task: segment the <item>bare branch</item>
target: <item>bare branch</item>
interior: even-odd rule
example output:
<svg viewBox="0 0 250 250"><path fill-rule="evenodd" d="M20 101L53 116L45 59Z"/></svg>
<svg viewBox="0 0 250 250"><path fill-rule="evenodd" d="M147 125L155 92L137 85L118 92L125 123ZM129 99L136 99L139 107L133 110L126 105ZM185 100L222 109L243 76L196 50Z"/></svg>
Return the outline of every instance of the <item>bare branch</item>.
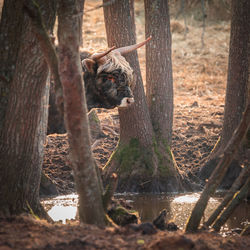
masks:
<svg viewBox="0 0 250 250"><path fill-rule="evenodd" d="M203 215L208 202L209 198L215 193L216 189L222 180L233 158L239 147L241 142L245 136L250 126L250 102L246 108L243 114L242 119L239 125L235 131L232 137L225 148L223 156L216 167L209 179L201 195L194 208L186 226L186 232L193 232L197 230L199 226L201 219Z"/></svg>

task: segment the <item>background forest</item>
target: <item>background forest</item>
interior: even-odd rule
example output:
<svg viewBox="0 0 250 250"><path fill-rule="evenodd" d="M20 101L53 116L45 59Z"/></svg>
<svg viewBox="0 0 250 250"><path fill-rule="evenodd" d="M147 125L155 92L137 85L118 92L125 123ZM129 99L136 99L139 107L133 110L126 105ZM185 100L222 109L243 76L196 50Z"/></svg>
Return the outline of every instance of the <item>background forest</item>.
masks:
<svg viewBox="0 0 250 250"><path fill-rule="evenodd" d="M204 181L211 172L211 164L215 167L220 159L220 155L231 136L223 135L223 140L218 141L225 125L223 124L225 107L227 82L230 77L228 73L228 65L230 37L231 1L200 1L196 0L180 1L170 1L168 2L170 18L170 27L172 38L173 104L173 129L168 146L171 146L173 159L185 191L201 190L204 186ZM1 215L8 215L19 208L19 204L11 210L2 209L7 205L2 202L0 208L0 221L1 225L0 238L0 248L7 245L13 249L23 249L27 248L38 249L80 249L86 247L90 249L119 249L123 247L127 249L147 248L154 249L174 249L178 248L191 249L247 249L250 245L248 236L240 237L232 233L232 240L225 240L216 234L211 234L207 231L194 235L184 234L180 231L176 234L160 231L156 234L144 225L136 227L109 227L104 230L85 224L79 227L76 221L72 221L65 227L59 223L55 225L49 224L44 221L35 221L31 217L21 216L5 218ZM78 172L73 173L70 161L68 136L65 132L64 126L54 127L49 118L48 130L44 146L44 154L42 166L42 182L40 192L40 196L69 194L73 192L79 191ZM93 155L99 169L103 169L111 162L110 158L118 145L121 131L120 124L125 121L120 119L121 111L116 108L111 110L99 109L92 110L89 116L91 135L90 142ZM105 21L106 25L111 25L110 20L117 18L112 9L112 1L103 1L107 12L103 14L102 1L92 0L85 0L82 31L83 37L81 49L93 52L100 48L108 48L113 39L110 35L106 36ZM245 140L239 154L237 154L229 172L220 187L229 188L242 167L249 168L249 149ZM135 12L136 38L137 42L145 40L145 21L144 2L151 2L135 0L134 4ZM40 205L37 189L29 201L24 202L24 210L48 219L46 213ZM147 89L146 76L146 50L143 46L138 52L141 73L145 90ZM63 10L69 15L71 9L64 10L61 5L58 18L55 22L54 35L58 33L58 22L65 23L64 29L69 31L72 23L64 20ZM72 50L73 46L66 43L72 38L61 36L61 48ZM247 101L249 97L249 79L244 86L246 90L243 99ZM48 16L45 24L52 28L53 16ZM35 175L27 178L30 183L35 182L39 177ZM246 52L246 65L249 75L249 54ZM0 156L6 162L7 157L2 149ZM41 76L46 74L45 66L41 65ZM80 220L84 222L93 218L83 218L80 211ZM124 191L124 184L118 184L118 190ZM161 184L155 189L149 186L154 191L162 191ZM101 218L97 223L90 222L90 224L104 225ZM65 55L60 52L58 58L63 59ZM111 12L111 19L104 21L105 15L110 17ZM78 40L77 35L73 39L72 45ZM27 184L27 190L32 190L32 185ZM13 190L19 187L13 181ZM247 41L249 47L249 35L245 35ZM249 129L249 113L246 125ZM5 96L1 101L0 109L3 105ZM216 144L218 148L210 155ZM106 176L111 173L104 169ZM9 136L2 134L1 139ZM0 81L6 81L5 75ZM192 232L191 225L187 232ZM24 160L20 166L27 164ZM29 176L28 167L25 174ZM42 132L34 136L42 136ZM6 176L12 176L10 171ZM128 184L134 184L129 179ZM0 1L1 8L4 1ZM240 117L244 109L239 112ZM24 226L28 230L21 230ZM1 68L6 66L0 63ZM117 30L112 29L116 35ZM3 193L7 190L5 185ZM28 51L29 47L23 46ZM39 94L38 88L35 93ZM35 158L30 160L36 162ZM249 190L249 179L247 183ZM98 184L95 190L99 189ZM105 213L107 208L104 206ZM154 147L157 156L157 151Z"/></svg>

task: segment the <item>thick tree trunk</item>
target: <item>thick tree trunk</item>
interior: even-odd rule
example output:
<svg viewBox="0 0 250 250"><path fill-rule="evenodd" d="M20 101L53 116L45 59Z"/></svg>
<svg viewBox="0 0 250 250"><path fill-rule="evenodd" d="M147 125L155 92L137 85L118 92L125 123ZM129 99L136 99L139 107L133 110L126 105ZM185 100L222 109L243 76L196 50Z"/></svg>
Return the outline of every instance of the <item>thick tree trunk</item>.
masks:
<svg viewBox="0 0 250 250"><path fill-rule="evenodd" d="M130 142L131 138L138 138L142 146L147 147L152 145L153 132L148 109L146 104L146 100L143 85L137 52L136 51L126 55L126 59L134 71L134 81L135 87L133 91L135 103L128 108L124 109L119 109L120 125L121 134L120 135L120 140L121 144L125 143L126 144ZM109 47L115 46L117 47L121 47L136 43L135 26L132 14L134 10L128 1L123 1L119 0L114 2L114 3L104 7L105 24L107 36L108 44ZM103 0L104 4L109 0Z"/></svg>
<svg viewBox="0 0 250 250"><path fill-rule="evenodd" d="M4 34L8 34L9 38L6 45L10 51L14 49L14 58L4 58L7 66L10 59L12 63L11 69L5 68L6 72L10 75L9 82L1 82L1 86L6 90L7 96L5 104L7 106L2 105L1 113L3 120L0 136L0 181L1 185L0 198L0 213L3 215L18 214L32 210L36 214L47 217L39 202L39 190L41 171L43 156L43 149L46 133L47 118L48 96L48 86L46 82L48 75L48 68L40 49L37 39L34 35L29 17L24 12L23 5L18 6L23 16L20 13L16 16L11 14L11 10L17 11L14 1L5 1L5 6L6 16L3 12L2 22L5 24L6 29ZM42 11L44 20L46 20L45 26L48 30L53 28L55 17L55 1L39 1ZM11 37L12 31L15 17L21 24L16 27L22 30L21 38L14 41ZM10 21L10 26L6 19Z"/></svg>
<svg viewBox="0 0 250 250"><path fill-rule="evenodd" d="M80 63L79 46L79 29L81 29L77 15L79 14L77 8L79 1L75 0L62 0L59 5L58 16L59 59L59 70L63 87L64 105L65 122L68 135L70 150L70 159L74 172L77 191L79 195L79 213L80 221L90 224L95 224L101 226L105 226L105 215L102 200L102 191L95 168L95 163L90 148L90 139L87 115L86 100L84 86L82 76L82 71Z"/></svg>
<svg viewBox="0 0 250 250"><path fill-rule="evenodd" d="M171 151L166 147L163 153L161 148L158 147L152 125L147 104L139 65L137 52L133 52L125 57L134 71L135 87L133 91L135 103L128 108L124 109L119 109L120 125L120 139L118 147L108 163L105 167L105 175L106 179L114 172L118 173L118 183L117 190L122 191L146 191L150 192L173 191L180 190L180 183L176 179L176 175L167 169L168 163L173 164ZM119 0L109 5L104 7L104 14L108 43L109 47L113 46L120 47L136 43L135 29L133 1L123 1ZM161 155L167 152L166 157ZM107 4L108 0L102 1Z"/></svg>
<svg viewBox="0 0 250 250"><path fill-rule="evenodd" d="M24 17L22 7L24 1L12 1L5 1L3 6L0 27L0 43L1 47L0 60L0 135L3 127L7 106L10 86L12 80L15 72L15 67L13 67L16 63L17 58L19 50L21 43L16 41L16 37L21 37L23 26L23 21Z"/></svg>
<svg viewBox="0 0 250 250"><path fill-rule="evenodd" d="M241 119L244 110L247 104L250 88L249 84L250 60L250 34L249 36L250 22L250 1L247 0L241 1L232 0L232 14L231 25L230 44L229 55L228 74L225 106L223 127L220 138L213 151L210 156L209 160L201 170L200 177L204 180L209 177L220 158L222 152L224 151L225 147L231 138ZM241 170L240 165L240 160L244 156L246 147L241 147L239 154L235 156L235 159L232 163L222 183L222 187L229 188Z"/></svg>
<svg viewBox="0 0 250 250"><path fill-rule="evenodd" d="M135 87L133 91L135 103L126 109L119 109L120 127L120 139L118 148L110 163L112 162L112 165L106 165L107 172L106 174L107 178L113 172L118 172L118 190L125 191L133 191L146 189L144 183L148 185L151 181L153 173L152 169L145 173L145 167L152 168L150 162L146 162L146 154L152 154L153 140L153 131L147 106L140 69L137 52L135 51L125 57L134 71L134 81ZM105 23L108 43L109 47L115 46L120 47L136 43L135 26L132 13L134 9L130 9L130 5L129 1L123 1L119 0L109 5L104 7ZM108 2L108 0L103 0L104 4ZM151 161L149 155L147 161ZM145 158L144 164L142 164L143 158ZM146 179L150 182L145 183ZM119 158L118 162L115 158Z"/></svg>

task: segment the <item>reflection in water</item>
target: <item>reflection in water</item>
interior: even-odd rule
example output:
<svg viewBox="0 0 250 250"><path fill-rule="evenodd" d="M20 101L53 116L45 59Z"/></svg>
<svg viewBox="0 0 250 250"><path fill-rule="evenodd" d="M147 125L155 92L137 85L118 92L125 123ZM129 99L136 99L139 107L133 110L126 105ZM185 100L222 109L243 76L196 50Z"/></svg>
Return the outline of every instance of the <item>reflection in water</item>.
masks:
<svg viewBox="0 0 250 250"><path fill-rule="evenodd" d="M66 195L58 196L54 198L46 199L42 200L42 204L43 204L49 215L54 221L62 221L63 224L65 224L67 219L68 220L75 219L76 217L77 211L78 195L76 194L72 194L70 195Z"/></svg>
<svg viewBox="0 0 250 250"><path fill-rule="evenodd" d="M159 215L159 212L165 208L167 211L167 220L175 222L181 230L183 229L187 220L190 215L195 204L199 198L200 194L198 193L192 193L190 194L179 195L163 194L159 195L153 194L117 194L116 197L124 199L132 205L134 209L138 211L142 222L150 222ZM77 194L71 194L73 195L60 196L50 199L44 199L43 203L49 214L53 220L57 221L61 220L64 224L67 219L73 219L76 217L78 198ZM250 205L246 202L239 206L223 228L226 230L238 227L242 228L243 227L242 223L249 223L250 219ZM222 198L215 197L217 198L210 198L207 208L205 211L205 215L202 221L206 221L210 215L222 200Z"/></svg>
<svg viewBox="0 0 250 250"><path fill-rule="evenodd" d="M198 200L200 196L200 194L198 193L194 193L190 194L178 196L173 199L173 203L196 203ZM212 198L210 198L209 202L216 202L218 201Z"/></svg>
<svg viewBox="0 0 250 250"><path fill-rule="evenodd" d="M133 201L133 205L134 209L138 211L141 217L141 222L147 222L151 221L158 216L161 210L166 209L167 211L167 218L168 222L172 221L176 223L180 229L183 229L185 225L187 220L190 215L195 204L199 198L200 194L198 193L191 193L193 194L178 195L172 196L174 195L162 195L148 194L128 195L124 197L128 198ZM211 198L205 212L205 219L209 218L208 217L217 206L220 202L219 199Z"/></svg>
<svg viewBox="0 0 250 250"><path fill-rule="evenodd" d="M77 210L77 207L75 206L54 205L48 212L49 216L55 221L62 221L63 224L66 224L66 220L68 220L75 219Z"/></svg>

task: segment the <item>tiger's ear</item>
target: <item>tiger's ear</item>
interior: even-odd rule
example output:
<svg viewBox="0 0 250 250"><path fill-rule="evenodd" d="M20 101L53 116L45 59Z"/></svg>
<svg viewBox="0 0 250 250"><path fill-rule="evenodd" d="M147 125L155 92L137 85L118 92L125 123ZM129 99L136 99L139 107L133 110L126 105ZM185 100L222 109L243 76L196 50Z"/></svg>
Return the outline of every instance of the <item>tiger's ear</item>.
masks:
<svg viewBox="0 0 250 250"><path fill-rule="evenodd" d="M91 73L94 73L94 67L96 63L95 61L89 58L85 58L87 59L82 60L82 65L84 69Z"/></svg>

